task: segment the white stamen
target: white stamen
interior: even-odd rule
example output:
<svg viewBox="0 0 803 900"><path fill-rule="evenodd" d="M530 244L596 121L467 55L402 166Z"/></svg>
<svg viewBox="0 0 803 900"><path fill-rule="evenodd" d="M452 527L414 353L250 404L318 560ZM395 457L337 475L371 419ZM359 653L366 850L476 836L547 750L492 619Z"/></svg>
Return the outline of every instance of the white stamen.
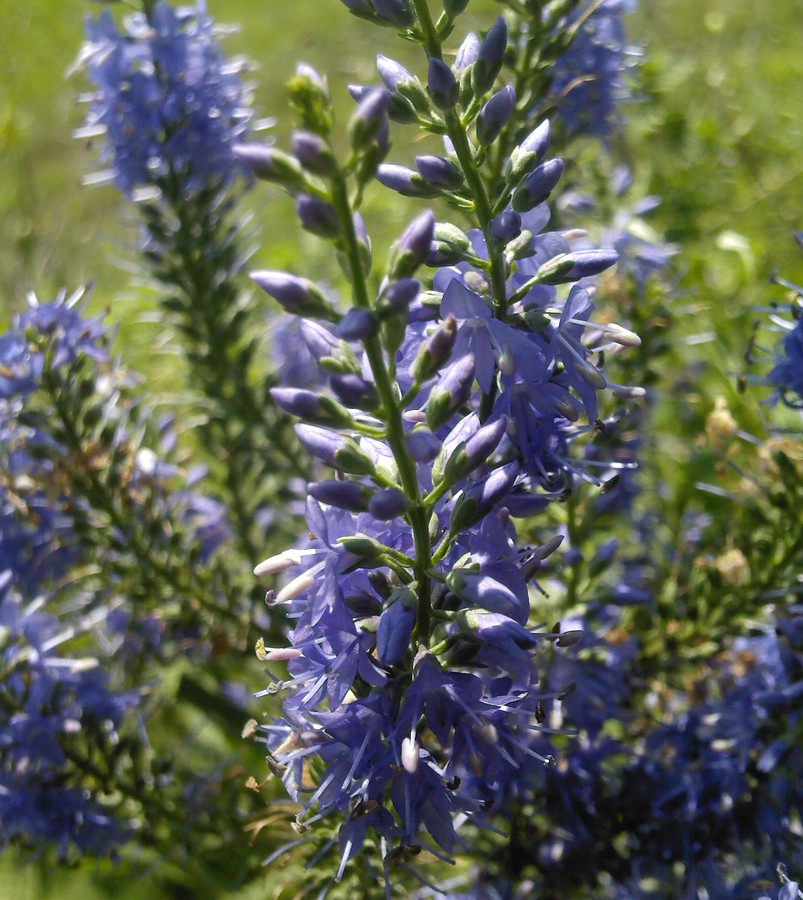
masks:
<svg viewBox="0 0 803 900"><path fill-rule="evenodd" d="M290 549L268 558L259 563L253 570L253 574L257 576L277 574L285 571L292 566L302 564L304 557L318 551L310 550L294 550Z"/></svg>
<svg viewBox="0 0 803 900"><path fill-rule="evenodd" d="M414 774L417 770L419 762L419 747L416 741L411 739L409 736L402 740L401 755L402 765L409 774Z"/></svg>
<svg viewBox="0 0 803 900"><path fill-rule="evenodd" d="M295 578L279 591L275 599L275 604L281 604L289 602L302 594L314 583L315 575L309 572L305 572Z"/></svg>

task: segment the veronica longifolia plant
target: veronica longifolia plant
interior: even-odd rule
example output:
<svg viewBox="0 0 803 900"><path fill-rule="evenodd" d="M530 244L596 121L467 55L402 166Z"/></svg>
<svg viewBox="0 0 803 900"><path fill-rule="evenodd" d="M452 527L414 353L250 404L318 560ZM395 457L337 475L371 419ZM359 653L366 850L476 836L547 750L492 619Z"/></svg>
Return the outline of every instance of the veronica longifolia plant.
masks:
<svg viewBox="0 0 803 900"><path fill-rule="evenodd" d="M304 420L296 429L304 447L335 474L308 486L308 543L257 565L256 575L287 578L266 600L285 608L293 623L289 647L257 646L258 657L270 663L287 662L287 676L275 675L267 692L284 692L284 719L262 728L272 767L301 806L295 827L302 832L329 812L340 815L338 879L368 836L378 842L385 868L407 861L424 846L441 856L464 844L456 825L466 817L481 822L503 813L504 788L530 766L552 764L532 746L543 727L534 657L539 643L572 644L580 633L534 627L528 582L559 542L521 549L512 518L540 511L561 494L581 464L572 461L570 446L598 417L598 393L609 386L594 353L607 346L639 343L635 335L615 325L591 325L592 292L573 283L613 266L615 252L574 249L564 234L544 231L550 216L546 200L559 184L564 161L549 155L549 122L534 125L495 169L486 148L505 137L508 123L526 118L512 85L498 83L507 45L507 23L500 17L483 38L469 33L450 66L444 42L464 4L449 3L436 23L426 1L345 4L357 16L401 29L425 51L424 73L420 78L384 55L376 62L384 87L352 87L358 106L348 126L350 150L345 161L337 157L328 87L322 76L303 65L292 85L302 122L292 141L292 154L250 143L236 151L257 176L280 183L295 197L301 226L333 243L350 286L341 303L304 276L270 271L253 272L252 279L285 309L303 317L302 333L329 389L280 388L272 392L277 405ZM423 211L392 246L385 271L375 272L372 248L358 207L373 178L402 195L439 199L467 214L469 230ZM412 123L443 140L442 152L417 156L415 169L387 160L389 120ZM592 351L588 335L602 342Z"/></svg>
<svg viewBox="0 0 803 900"><path fill-rule="evenodd" d="M296 495L288 487L288 470L295 474L298 460L289 452L286 417L276 418L266 389L274 380L263 376L256 387L261 325L244 308L237 278L248 255L243 239L244 221L235 219L236 201L251 182L234 154L234 143L245 140L254 124L250 93L243 76L249 66L241 59L226 59L218 40L220 30L207 13L204 2L178 8L143 0L140 11L127 14L119 26L109 9L86 24L86 39L77 63L92 84L85 125L76 136L102 138L100 157L108 168L92 177L93 182L109 181L138 205L143 225L142 253L163 293L162 308L178 333L194 387L203 396L200 431L212 470L218 475L232 520L238 548L247 559L256 553L268 525L284 540L295 528L269 507L277 498L288 501ZM286 511L287 501L274 506Z"/></svg>

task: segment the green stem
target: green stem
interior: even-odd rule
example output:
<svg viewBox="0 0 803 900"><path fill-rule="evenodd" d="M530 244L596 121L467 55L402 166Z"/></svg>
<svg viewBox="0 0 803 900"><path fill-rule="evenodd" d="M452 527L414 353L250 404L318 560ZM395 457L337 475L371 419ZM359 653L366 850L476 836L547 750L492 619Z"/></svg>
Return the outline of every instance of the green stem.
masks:
<svg viewBox="0 0 803 900"><path fill-rule="evenodd" d="M418 602L416 622L416 637L421 643L428 644L430 635L431 582L429 572L431 565L431 552L427 509L421 497L415 463L407 451L402 414L403 407L397 399L398 390L391 379L379 338L375 336L364 340L365 350L384 412L387 429L387 439L395 460L404 492L411 502L408 517L412 528L415 546L414 574L417 582ZM347 186L342 172L338 172L332 177L333 204L342 226L345 251L349 263L355 306L370 310L371 302L357 236L354 228L351 204L349 200Z"/></svg>
<svg viewBox="0 0 803 900"><path fill-rule="evenodd" d="M475 156L459 114L454 109L444 112L447 133L453 145L462 170L471 191L478 222L484 238L489 258L494 318L502 319L507 311L506 278L503 248L495 246L490 234L490 225L494 217L492 204L475 160ZM430 12L427 0L411 0L421 31L424 48L428 56L442 59L442 46ZM488 394L483 395L480 405L479 416L481 421L485 421L491 413L497 389L494 380Z"/></svg>
<svg viewBox="0 0 803 900"><path fill-rule="evenodd" d="M80 471L82 491L94 508L106 514L114 527L127 537L135 557L147 575L154 573L175 592L178 598L185 598L199 607L208 609L218 616L226 618L240 626L240 618L229 609L210 602L206 594L213 594L208 578L196 576L198 590L194 590L192 580L181 577L181 570L172 567L155 555L148 540L143 538L114 501L120 491L116 491L103 483L92 466L81 466ZM69 392L56 380L46 363L42 378L42 384L50 397L68 443L68 448L78 461L83 460L85 453L84 446L66 401Z"/></svg>

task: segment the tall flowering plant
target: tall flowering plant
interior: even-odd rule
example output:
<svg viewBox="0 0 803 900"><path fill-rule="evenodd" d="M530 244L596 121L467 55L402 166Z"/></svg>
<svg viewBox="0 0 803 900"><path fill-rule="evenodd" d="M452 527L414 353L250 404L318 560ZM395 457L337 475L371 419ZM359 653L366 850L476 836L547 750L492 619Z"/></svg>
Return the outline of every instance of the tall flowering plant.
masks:
<svg viewBox="0 0 803 900"><path fill-rule="evenodd" d="M704 422L696 389L675 425L690 446L688 471L664 479L665 388L687 398L700 362L676 335L662 272L675 252L640 220L657 198L622 206L632 176L615 157L634 60L621 26L631 0L504 0L488 30L466 33L469 0L326 0L424 51L420 66L380 53L374 83L349 86L356 110L341 134L326 78L301 64L289 88L299 119L286 151L257 141L244 63L225 58L204 3L179 8L144 0L130 12L89 19L79 63L92 85L82 137L100 141L102 173L140 213L142 267L156 283L192 398L154 397L112 355L112 336L77 294L31 306L0 339L0 845L55 847L61 860L108 857L129 863L106 876L109 892L145 860L157 882L212 897L265 875L274 892L321 891L402 894L419 878L415 896L747 896L751 879L783 860L798 871L801 659L801 456L792 429L763 440L739 428L727 400L719 399ZM249 254L240 202L258 178L290 193L306 239L306 261L240 278ZM769 319L781 341L763 353L770 405L800 406L799 288ZM363 199L428 204L393 241ZM270 682L249 698L253 642ZM341 281L311 276L314 260L328 257L340 264ZM269 801L256 813L243 778L265 763L270 775L245 782ZM408 126L419 154L390 149ZM779 866L784 898L794 885Z"/></svg>
<svg viewBox="0 0 803 900"><path fill-rule="evenodd" d="M339 159L326 79L306 65L294 79L294 102L302 117L289 154L256 143L235 150L256 176L282 184L293 196L302 226L332 244L350 286L340 301L302 274L257 270L252 280L286 310L303 318L301 333L326 382L322 389L276 388L271 393L278 406L302 420L295 428L303 447L332 473L307 485L309 542L270 557L256 567L256 576L285 579L267 594L269 607L284 607L291 621L290 646L257 646L257 655L272 665L286 662L286 674L272 673L267 693L283 693L284 717L261 727L271 767L300 806L294 826L303 835L328 814L336 815L337 881L366 842L377 849L385 873L426 849L445 858L467 843L458 824L465 820L488 826L507 811L508 793L529 769L555 763L537 749L548 693L535 674L539 646L571 646L582 632L542 625L530 590L539 567L561 540L520 547L514 522L564 498L576 477L597 480L572 448L593 438L602 390L630 397L638 390L609 382L603 370L604 351L639 344L638 336L616 323L592 324L593 288L577 284L615 265L612 251L572 248L571 235L548 230L550 197L562 177L564 160L549 156L550 122L533 123L501 161L491 155L530 116L529 99L500 78L509 44L508 21L501 16L482 38L469 32L449 65L447 43L466 4L449 2L437 22L427 0L393 3L346 2L351 13L402 32L424 50L425 74L419 78L389 56L376 60L383 86L351 88L358 106L349 123L347 158ZM363 193L373 178L404 196L438 199L462 212L461 227L425 211L410 223L379 269L360 210ZM415 169L388 160L390 120L412 123L443 141L442 152L416 156ZM572 690L567 681L552 697Z"/></svg>
<svg viewBox="0 0 803 900"><path fill-rule="evenodd" d="M88 179L94 183L110 182L138 205L142 223L141 251L161 294L161 309L176 333L189 370L190 383L199 411L207 463L216 470L239 550L248 558L256 553L266 525L281 539L292 532L279 513L295 498L288 485L298 466L285 418L277 416L267 392L271 379L260 359L263 325L245 305L238 277L247 256L244 217L237 212L237 200L250 183L233 150L256 126L246 74L250 65L242 58L227 59L220 44L221 31L200 1L175 9L166 3L143 2L141 11L129 13L119 26L109 10L86 22L86 39L75 68L83 71L95 90L86 95L87 119L76 136L102 140L100 159L107 167Z"/></svg>

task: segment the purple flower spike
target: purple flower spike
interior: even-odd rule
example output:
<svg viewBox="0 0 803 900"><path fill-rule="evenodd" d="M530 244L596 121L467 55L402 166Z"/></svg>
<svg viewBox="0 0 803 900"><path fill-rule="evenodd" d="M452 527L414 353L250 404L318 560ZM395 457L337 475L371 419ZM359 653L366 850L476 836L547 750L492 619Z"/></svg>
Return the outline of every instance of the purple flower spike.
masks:
<svg viewBox="0 0 803 900"><path fill-rule="evenodd" d="M218 42L218 31L201 1L174 11L167 3L156 3L149 21L143 11L130 14L119 29L109 11L87 21L85 43L79 59L94 87L85 126L78 134L106 133L102 157L116 185L129 196L139 187L162 186L171 173L180 173L185 194L211 187L217 190L243 172L232 149L246 138L252 115L249 93L240 77L244 63L226 59Z"/></svg>

